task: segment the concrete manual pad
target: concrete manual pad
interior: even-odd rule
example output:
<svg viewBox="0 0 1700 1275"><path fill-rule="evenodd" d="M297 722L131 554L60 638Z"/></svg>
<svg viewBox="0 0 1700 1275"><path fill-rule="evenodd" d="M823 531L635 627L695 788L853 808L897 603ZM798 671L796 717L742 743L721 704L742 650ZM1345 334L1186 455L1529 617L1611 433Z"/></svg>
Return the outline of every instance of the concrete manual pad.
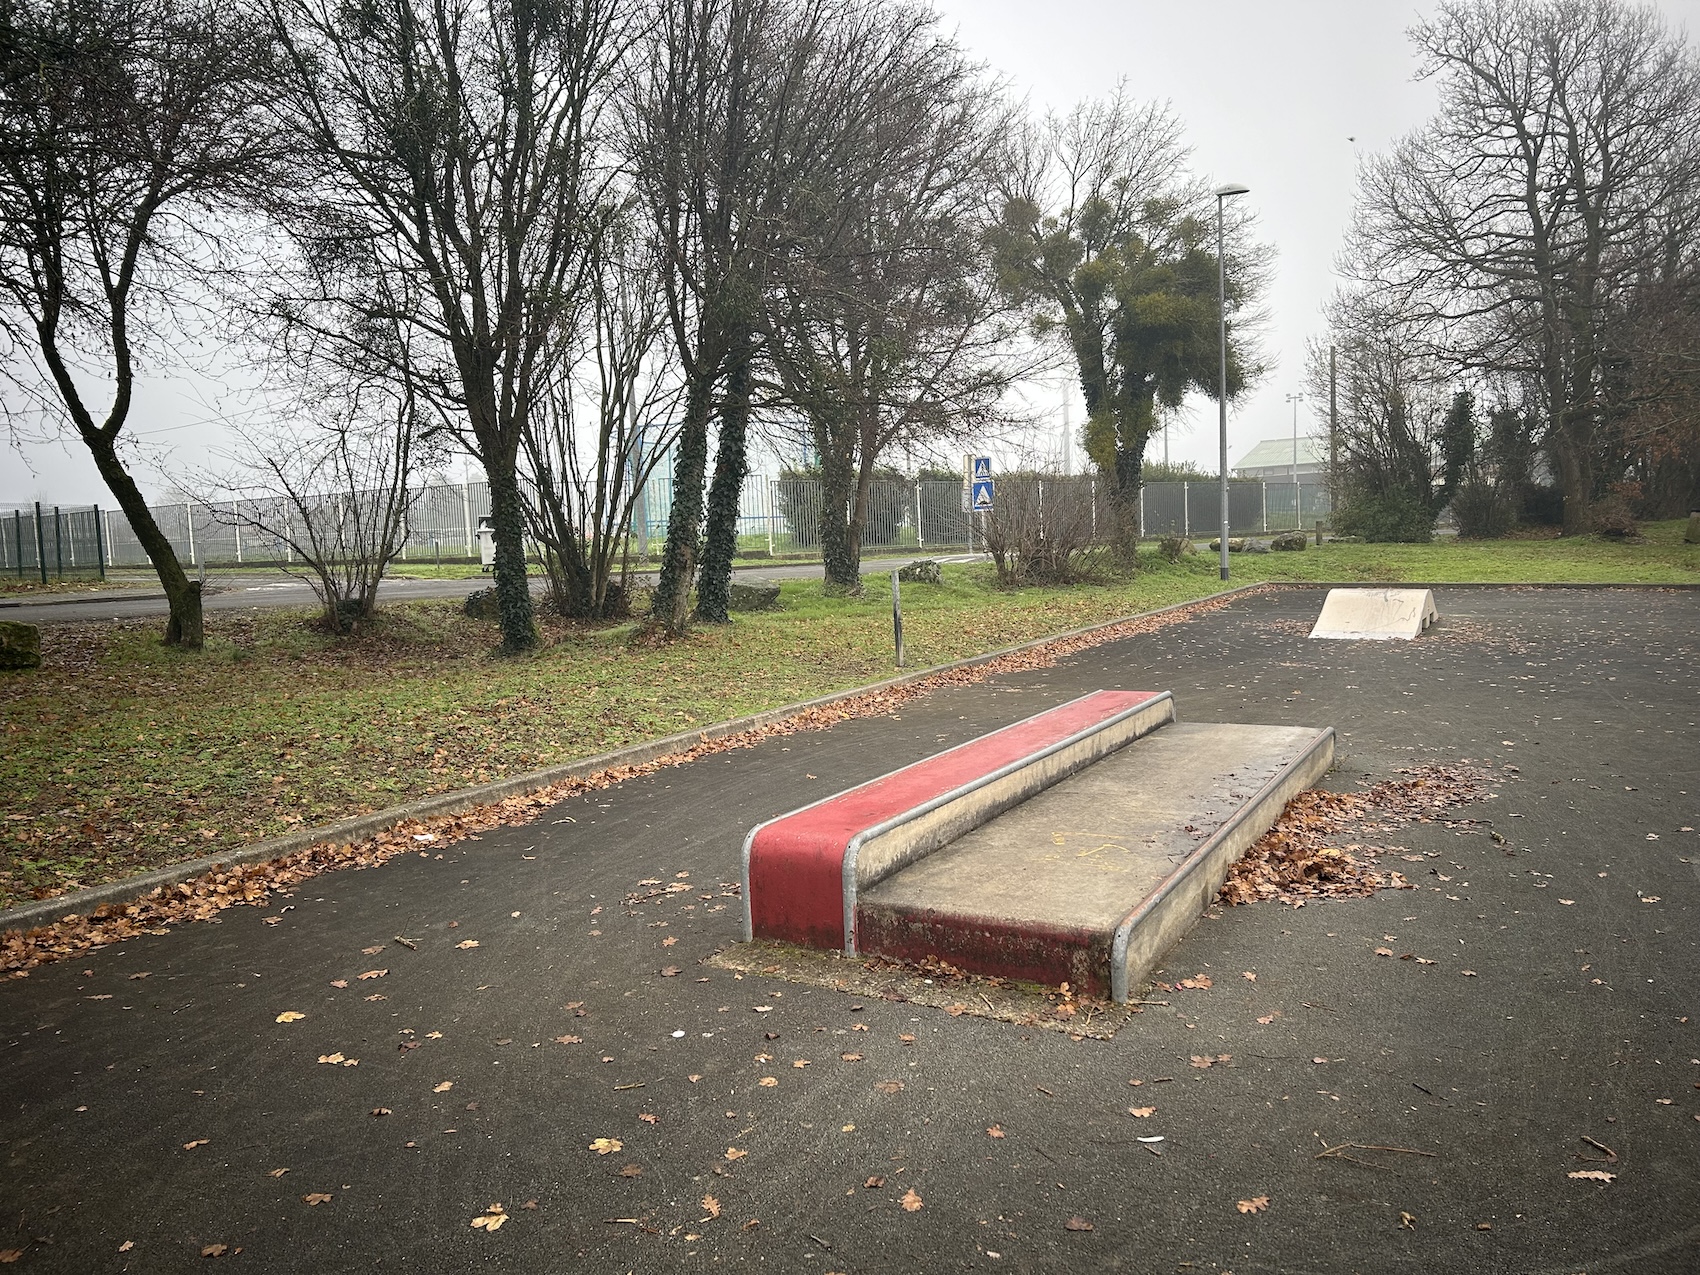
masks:
<svg viewBox="0 0 1700 1275"><path fill-rule="evenodd" d="M1432 591L1424 589L1363 588L1335 588L1330 590L1309 637L1342 640L1409 640L1419 636L1439 618Z"/></svg>
<svg viewBox="0 0 1700 1275"><path fill-rule="evenodd" d="M1229 867L1278 818L1287 801L1321 776L1332 762L1334 731L1300 727L1176 723L1120 750L862 893L856 919L859 950L913 961L932 955L973 972L1055 985L1066 980L1076 990L1122 1000L1195 921L1221 886Z"/></svg>

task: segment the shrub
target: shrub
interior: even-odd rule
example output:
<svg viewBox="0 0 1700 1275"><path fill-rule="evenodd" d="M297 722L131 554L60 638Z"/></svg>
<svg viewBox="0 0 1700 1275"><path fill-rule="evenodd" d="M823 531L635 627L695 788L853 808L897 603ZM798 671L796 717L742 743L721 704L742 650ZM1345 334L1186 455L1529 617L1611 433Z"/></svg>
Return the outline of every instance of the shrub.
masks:
<svg viewBox="0 0 1700 1275"><path fill-rule="evenodd" d="M1462 484L1453 499L1451 507L1460 537L1471 539L1497 539L1506 536L1515 524L1515 512L1510 501L1494 484L1477 479Z"/></svg>
<svg viewBox="0 0 1700 1275"><path fill-rule="evenodd" d="M1159 541L1159 553L1168 563L1178 563L1183 556L1197 552L1190 540L1183 536L1164 536Z"/></svg>
<svg viewBox="0 0 1700 1275"><path fill-rule="evenodd" d="M1594 503L1590 510L1590 517L1594 530L1600 535L1617 539L1624 539L1639 536L1639 527L1628 503L1622 496L1614 492Z"/></svg>
<svg viewBox="0 0 1700 1275"><path fill-rule="evenodd" d="M1420 502L1402 493L1394 492L1385 494L1364 494L1355 496L1335 515L1335 528L1340 534L1360 537L1368 543L1427 543L1433 538L1434 514Z"/></svg>

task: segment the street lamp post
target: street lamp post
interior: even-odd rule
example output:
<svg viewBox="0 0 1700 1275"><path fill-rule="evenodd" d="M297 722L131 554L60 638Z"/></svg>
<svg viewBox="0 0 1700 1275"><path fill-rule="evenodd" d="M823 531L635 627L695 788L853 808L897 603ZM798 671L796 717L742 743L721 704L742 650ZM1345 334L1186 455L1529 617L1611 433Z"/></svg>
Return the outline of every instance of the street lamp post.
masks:
<svg viewBox="0 0 1700 1275"><path fill-rule="evenodd" d="M1249 188L1236 184L1226 184L1216 189L1218 235L1220 367L1219 403L1220 569L1220 579L1225 582L1230 578L1229 553L1229 502L1227 416L1227 328L1226 320L1224 204L1227 198L1247 193Z"/></svg>
<svg viewBox="0 0 1700 1275"><path fill-rule="evenodd" d="M1292 442L1291 481L1295 491L1295 519L1300 519L1299 484L1297 473L1298 405L1305 397L1303 392L1286 394L1286 400L1293 405L1293 427ZM1302 521L1297 524L1302 532Z"/></svg>

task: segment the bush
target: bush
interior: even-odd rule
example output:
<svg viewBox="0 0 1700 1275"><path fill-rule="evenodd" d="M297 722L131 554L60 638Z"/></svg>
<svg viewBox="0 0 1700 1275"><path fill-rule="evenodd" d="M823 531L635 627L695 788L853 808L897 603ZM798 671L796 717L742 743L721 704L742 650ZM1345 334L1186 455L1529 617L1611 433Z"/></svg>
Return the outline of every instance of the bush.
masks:
<svg viewBox="0 0 1700 1275"><path fill-rule="evenodd" d="M1190 540L1183 536L1164 536L1159 541L1159 553L1168 563L1178 563L1183 556L1197 552Z"/></svg>
<svg viewBox="0 0 1700 1275"><path fill-rule="evenodd" d="M1372 543L1428 543L1433 539L1434 513L1420 502L1407 495L1395 493L1350 496L1347 504L1335 515L1335 530L1344 535L1355 536Z"/></svg>
<svg viewBox="0 0 1700 1275"><path fill-rule="evenodd" d="M1505 537L1515 524L1515 512L1509 499L1492 484L1481 480L1474 480L1462 484L1453 499L1451 507L1460 537L1471 539L1496 539Z"/></svg>
<svg viewBox="0 0 1700 1275"><path fill-rule="evenodd" d="M1520 509L1520 521L1530 524L1548 526L1563 526L1563 510L1564 499L1561 491L1556 487L1530 483L1525 485L1521 492Z"/></svg>
<svg viewBox="0 0 1700 1275"><path fill-rule="evenodd" d="M1613 493L1594 503L1590 511L1591 524L1599 535L1617 539L1637 538L1640 529L1627 501L1620 495Z"/></svg>

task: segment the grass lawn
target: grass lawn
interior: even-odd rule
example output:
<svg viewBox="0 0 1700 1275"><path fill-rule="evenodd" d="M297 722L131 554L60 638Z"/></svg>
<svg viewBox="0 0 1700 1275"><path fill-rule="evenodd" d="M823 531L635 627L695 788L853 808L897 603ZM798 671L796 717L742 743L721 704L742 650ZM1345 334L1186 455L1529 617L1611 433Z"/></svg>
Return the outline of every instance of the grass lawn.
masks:
<svg viewBox="0 0 1700 1275"><path fill-rule="evenodd" d="M466 619L450 601L397 605L357 639L331 640L304 611L210 612L207 650L194 656L160 646L160 621L71 623L43 629L44 667L0 680L0 906L241 845L281 831L541 767L893 675L888 594L877 582L864 599L826 599L812 580L784 583L783 609L704 628L669 649L630 644L631 626L594 629L550 623L544 649L520 659L494 657L495 626ZM1319 580L1700 583L1700 547L1680 544L1682 523L1650 527L1646 545L1558 540L1416 546L1332 545L1299 553L1233 556L1234 582ZM905 588L905 641L912 668L951 660L1039 636L1217 592L1215 558L1204 552L1174 564L1154 563L1133 581L1051 590L996 590L988 566L947 567L944 585Z"/></svg>

